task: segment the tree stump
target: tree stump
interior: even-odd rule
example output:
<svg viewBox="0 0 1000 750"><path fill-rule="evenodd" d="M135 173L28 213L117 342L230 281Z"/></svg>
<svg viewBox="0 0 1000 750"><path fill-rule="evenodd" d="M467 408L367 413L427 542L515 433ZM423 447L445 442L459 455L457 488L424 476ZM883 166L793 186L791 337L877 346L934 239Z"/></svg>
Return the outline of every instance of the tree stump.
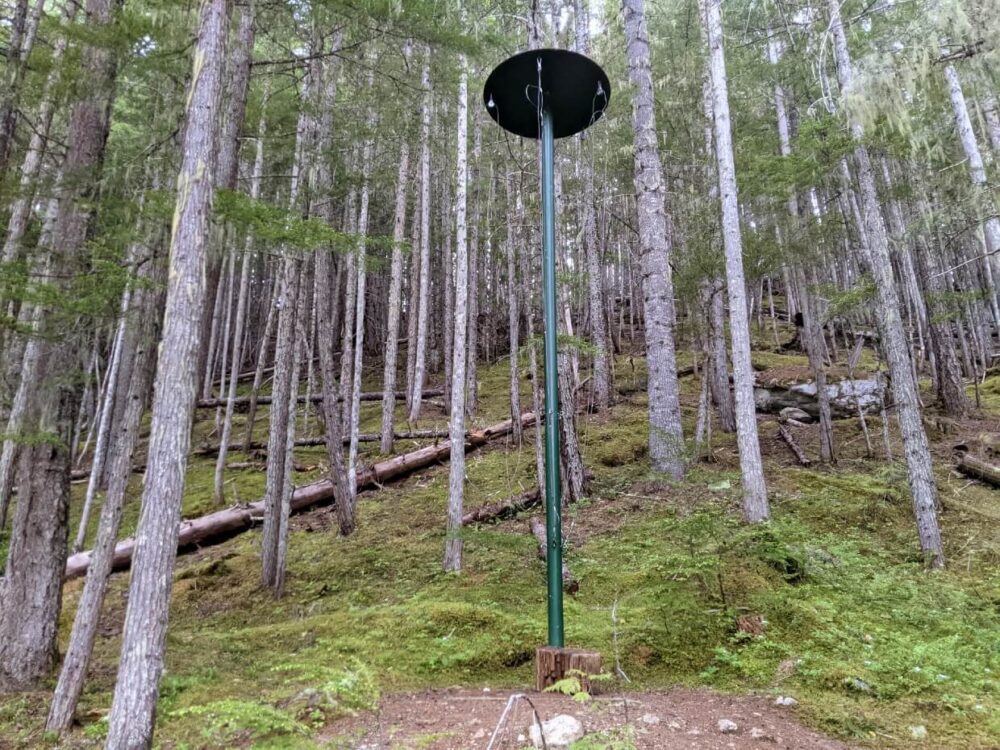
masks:
<svg viewBox="0 0 1000 750"><path fill-rule="evenodd" d="M536 689L540 692L566 677L569 672L577 671L583 674L574 675L580 678L582 690L593 694L595 687L590 677L601 673L601 656L598 652L580 649L541 646L536 649Z"/></svg>

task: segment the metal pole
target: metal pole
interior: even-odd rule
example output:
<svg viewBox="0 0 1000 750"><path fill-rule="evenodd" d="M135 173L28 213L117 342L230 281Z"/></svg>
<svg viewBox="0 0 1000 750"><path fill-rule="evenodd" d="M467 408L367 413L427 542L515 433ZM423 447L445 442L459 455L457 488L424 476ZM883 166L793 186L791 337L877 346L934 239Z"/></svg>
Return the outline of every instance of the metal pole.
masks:
<svg viewBox="0 0 1000 750"><path fill-rule="evenodd" d="M564 646L561 513L558 385L555 237L554 173L554 141L552 112L543 106L542 119L542 157L541 161L542 189L544 340L545 348L545 474L548 604L548 646L559 647Z"/></svg>

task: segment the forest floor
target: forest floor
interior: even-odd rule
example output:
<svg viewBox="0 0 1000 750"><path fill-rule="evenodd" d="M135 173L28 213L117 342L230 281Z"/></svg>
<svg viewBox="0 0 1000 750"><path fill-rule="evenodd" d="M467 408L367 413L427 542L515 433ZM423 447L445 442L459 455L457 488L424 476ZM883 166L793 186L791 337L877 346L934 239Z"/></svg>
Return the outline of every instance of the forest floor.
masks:
<svg viewBox="0 0 1000 750"><path fill-rule="evenodd" d="M588 498L566 512L567 560L581 587L566 603L567 643L603 652L605 664L624 673L589 704L566 703L567 697L532 694L547 711L569 706L596 734L580 748L823 747L814 731L852 747L998 748L1000 740L1000 492L960 476L951 469L951 445L1000 424L1000 379L988 379L981 389L984 412L949 435L933 434L948 570L930 573L922 565L902 466L881 454L880 421L868 420L877 456L869 459L857 420L837 421L838 466L799 468L770 418L759 419L774 520L751 529L739 521L739 469L734 436L718 433L682 483L668 483L648 468L644 362L625 356L616 362L620 400L608 415L580 415L579 428L584 458L593 476ZM465 531L464 571L459 576L441 572L448 468L435 467L359 497L357 534L339 538L330 507L297 516L292 524L285 598L276 601L259 586L259 529L178 559L156 740L161 748L484 748L506 690L525 690L533 681L533 650L546 639L544 573L525 515ZM114 679L129 577L117 573L112 580L77 730L60 743L42 733L49 693L0 697L0 747L100 747ZM536 481L532 430L523 445L500 441L469 455L466 506L470 508L530 489ZM508 417L507 363L481 369L477 427ZM190 466L184 517L216 510L211 494L213 459L195 457ZM263 471L231 471L227 501L254 500L263 494ZM297 450L297 485L322 477L325 464L323 448ZM804 357L759 352L753 356L758 369L778 373L804 365ZM67 583L61 634L66 643L82 581ZM698 383L691 377L682 380L686 430L693 431ZM809 426L792 428L806 453L818 459L818 434ZM212 413L204 412L196 426L195 445L214 442ZM139 476L122 533L131 535L138 515ZM444 426L443 410L429 405L419 428ZM367 404L361 430L377 430L378 404ZM724 717L739 725L736 735L721 735L714 723ZM795 697L795 708L774 707L778 695ZM490 688L487 702L458 701L458 696L480 696ZM362 460L375 460L378 444L367 444ZM266 409L254 437L266 437ZM749 736L755 726L776 742ZM659 725L640 721L645 713L659 717ZM532 403L526 381L523 404Z"/></svg>
<svg viewBox="0 0 1000 750"><path fill-rule="evenodd" d="M379 703L378 710L336 721L322 733L333 748L422 748L428 750L481 750L492 740L497 750L530 747L530 727L537 724L536 714L543 721L564 713L580 719L585 731L587 749L632 748L639 750L713 750L717 748L780 748L790 750L846 750L849 746L803 727L786 708L779 708L763 698L726 695L711 691L679 688L664 692L617 692L611 696L599 695L583 703L563 694L526 694L487 689L480 690L456 689L392 694ZM724 734L719 728L719 722L732 722ZM504 712L512 697L511 709L505 717Z"/></svg>

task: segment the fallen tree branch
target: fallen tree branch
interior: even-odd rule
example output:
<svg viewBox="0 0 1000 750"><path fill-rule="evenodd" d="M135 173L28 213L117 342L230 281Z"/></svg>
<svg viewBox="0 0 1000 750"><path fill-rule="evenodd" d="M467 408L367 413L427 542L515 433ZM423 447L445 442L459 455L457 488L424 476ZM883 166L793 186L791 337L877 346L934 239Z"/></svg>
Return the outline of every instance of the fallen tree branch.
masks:
<svg viewBox="0 0 1000 750"><path fill-rule="evenodd" d="M264 499L252 503L235 506L193 519L181 522L178 538L179 551L216 543L249 529L264 512ZM450 442L443 442L382 461L359 473L356 482L357 491L379 486L418 470L447 460L450 455ZM328 478L294 489L291 499L291 511L296 513L333 500L333 486ZM482 430L470 433L466 439L466 452L513 432L513 420L506 420ZM129 537L115 545L112 570L123 570L130 566L135 547L135 540ZM68 580L85 574L90 564L91 550L70 556L67 561L64 579ZM535 414L528 412L521 415L520 420L522 428L530 426L535 420Z"/></svg>
<svg viewBox="0 0 1000 750"><path fill-rule="evenodd" d="M519 512L538 505L541 499L540 489L536 488L499 502L484 505L464 515L462 521L463 526L484 522L490 522L515 515Z"/></svg>
<svg viewBox="0 0 1000 750"><path fill-rule="evenodd" d="M799 445L795 442L794 438L788 429L783 425L779 424L778 428L780 436L795 456L801 466L806 467L811 466L811 461L806 455Z"/></svg>

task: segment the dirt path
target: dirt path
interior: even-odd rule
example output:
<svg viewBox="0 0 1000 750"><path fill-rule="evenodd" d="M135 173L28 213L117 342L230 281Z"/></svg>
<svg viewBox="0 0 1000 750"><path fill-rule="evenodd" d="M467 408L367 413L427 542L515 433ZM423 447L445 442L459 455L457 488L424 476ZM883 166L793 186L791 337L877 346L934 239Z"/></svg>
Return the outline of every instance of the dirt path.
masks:
<svg viewBox="0 0 1000 750"><path fill-rule="evenodd" d="M805 728L795 720L793 708L774 705L773 701L760 697L729 696L707 691L676 689L668 692L622 694L596 697L583 705L566 696L534 693L526 694L544 721L560 714L570 714L579 719L588 735L597 734L607 742L596 747L634 747L643 750L696 750L769 748L787 750L847 750L848 746ZM324 739L334 748L364 750L485 750L511 695L510 691L475 691L462 688L385 696L377 711L337 722L326 729ZM533 711L524 699L515 702L494 750L512 750L531 746L529 731ZM718 725L722 719L736 724L735 731L723 733ZM634 745L611 744L631 736Z"/></svg>

